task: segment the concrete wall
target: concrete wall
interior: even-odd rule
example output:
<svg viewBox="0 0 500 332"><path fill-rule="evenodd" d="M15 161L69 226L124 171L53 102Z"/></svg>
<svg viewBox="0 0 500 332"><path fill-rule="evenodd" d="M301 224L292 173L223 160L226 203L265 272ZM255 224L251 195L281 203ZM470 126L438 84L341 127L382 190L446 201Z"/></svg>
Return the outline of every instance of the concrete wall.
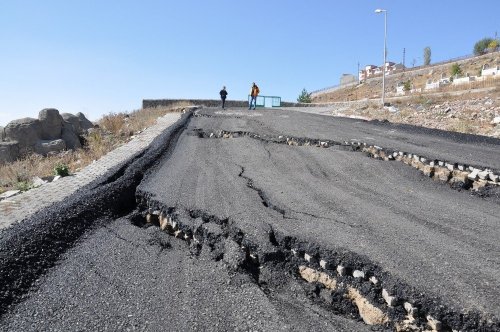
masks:
<svg viewBox="0 0 500 332"><path fill-rule="evenodd" d="M161 106L166 107L185 104L186 105L196 105L208 107L221 107L221 100L203 99L144 99L142 103L142 108L153 108ZM226 100L225 107L248 107L248 101ZM289 102L283 102L282 100L281 105L283 107L303 107L314 106L311 104Z"/></svg>

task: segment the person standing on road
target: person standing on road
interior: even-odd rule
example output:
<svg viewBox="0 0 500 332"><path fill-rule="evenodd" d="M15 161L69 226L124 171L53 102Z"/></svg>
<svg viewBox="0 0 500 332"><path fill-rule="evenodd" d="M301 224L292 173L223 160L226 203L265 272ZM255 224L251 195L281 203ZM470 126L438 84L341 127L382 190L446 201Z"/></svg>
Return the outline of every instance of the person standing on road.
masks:
<svg viewBox="0 0 500 332"><path fill-rule="evenodd" d="M250 93L251 98L250 100L249 107L249 111L252 107L252 101L254 105L253 108L255 111L256 107L256 103L257 97L260 91L258 87L254 82L252 85Z"/></svg>
<svg viewBox="0 0 500 332"><path fill-rule="evenodd" d="M222 109L226 108L225 107L225 101L228 94L227 90L226 92L226 88L224 85L221 91L220 90L220 95L222 102Z"/></svg>

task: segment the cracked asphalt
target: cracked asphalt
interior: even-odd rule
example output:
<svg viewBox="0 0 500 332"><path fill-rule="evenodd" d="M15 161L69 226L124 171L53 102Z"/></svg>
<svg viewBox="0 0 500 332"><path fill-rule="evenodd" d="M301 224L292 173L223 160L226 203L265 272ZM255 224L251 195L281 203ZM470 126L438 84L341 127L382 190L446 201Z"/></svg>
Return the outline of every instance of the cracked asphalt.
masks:
<svg viewBox="0 0 500 332"><path fill-rule="evenodd" d="M442 160L500 169L500 140L385 123L330 117L276 109L258 111L202 109L188 123L172 150L148 171L137 188L136 197L145 204L173 209L184 223L194 223L193 210L225 220L263 253L276 252L269 235L271 231L332 251L344 251L360 256L379 267L388 274L387 283L402 283L456 311L474 310L487 317L500 317L500 228L500 202L497 197L478 197L466 191L453 190L448 185L433 181L414 169L401 163L376 160L339 146L320 148L309 146L290 146L266 141L265 137L291 136L330 140L339 142L355 140ZM295 278L272 274L273 288L260 287L248 274L228 268L228 262L213 255L205 245L196 256L185 242L163 233L156 227L139 227L128 217L107 216L94 225L40 277L16 305L12 305L0 320L0 329L10 331L134 330L145 331L168 330L314 330L357 331L370 330L360 319L338 314L316 303L303 290L303 285ZM245 136L233 138L200 138L197 132L214 133L220 130L249 132L261 135L261 140Z"/></svg>

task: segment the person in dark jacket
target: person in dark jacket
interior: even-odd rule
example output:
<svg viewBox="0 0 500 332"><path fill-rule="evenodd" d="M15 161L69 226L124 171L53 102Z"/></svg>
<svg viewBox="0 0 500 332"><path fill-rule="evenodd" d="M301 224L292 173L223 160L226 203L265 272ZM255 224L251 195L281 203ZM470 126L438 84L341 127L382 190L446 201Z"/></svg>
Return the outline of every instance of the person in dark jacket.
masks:
<svg viewBox="0 0 500 332"><path fill-rule="evenodd" d="M228 94L227 90L226 92L226 88L224 85L221 91L220 90L220 95L222 102L222 109L226 108L225 107L225 101Z"/></svg>

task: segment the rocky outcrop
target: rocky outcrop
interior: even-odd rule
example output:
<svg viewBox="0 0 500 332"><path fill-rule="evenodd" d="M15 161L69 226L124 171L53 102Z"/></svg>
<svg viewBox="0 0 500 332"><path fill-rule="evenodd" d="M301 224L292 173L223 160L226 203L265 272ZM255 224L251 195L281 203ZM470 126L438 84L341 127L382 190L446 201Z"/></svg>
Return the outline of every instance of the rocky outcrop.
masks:
<svg viewBox="0 0 500 332"><path fill-rule="evenodd" d="M38 119L30 118L25 118L12 121L4 128L0 126L0 163L11 162L16 160L22 155L26 153L33 152L45 155L52 153L59 152L66 149L74 149L81 148L80 137L78 136L86 134L89 129L95 127L81 112L74 115L67 113L59 114L58 109L48 108L40 111Z"/></svg>
<svg viewBox="0 0 500 332"><path fill-rule="evenodd" d="M50 108L52 109L43 109L39 114L39 119L42 126L42 133L41 138L44 140L52 140L60 138L62 130L63 119L59 113L57 109Z"/></svg>
<svg viewBox="0 0 500 332"><path fill-rule="evenodd" d="M42 129L39 119L29 118L23 118L17 120L11 121L5 128L5 140L10 141L17 141L21 149L35 146L41 135Z"/></svg>
<svg viewBox="0 0 500 332"><path fill-rule="evenodd" d="M81 129L79 126L80 131L75 130L74 126L70 122L64 121L63 123L62 134L61 138L63 139L66 144L66 148L69 149L76 149L81 148L81 144L78 135L82 134Z"/></svg>
<svg viewBox="0 0 500 332"><path fill-rule="evenodd" d="M19 148L19 143L17 142L0 142L0 164L7 162L11 162L15 161L18 157L20 153Z"/></svg>

